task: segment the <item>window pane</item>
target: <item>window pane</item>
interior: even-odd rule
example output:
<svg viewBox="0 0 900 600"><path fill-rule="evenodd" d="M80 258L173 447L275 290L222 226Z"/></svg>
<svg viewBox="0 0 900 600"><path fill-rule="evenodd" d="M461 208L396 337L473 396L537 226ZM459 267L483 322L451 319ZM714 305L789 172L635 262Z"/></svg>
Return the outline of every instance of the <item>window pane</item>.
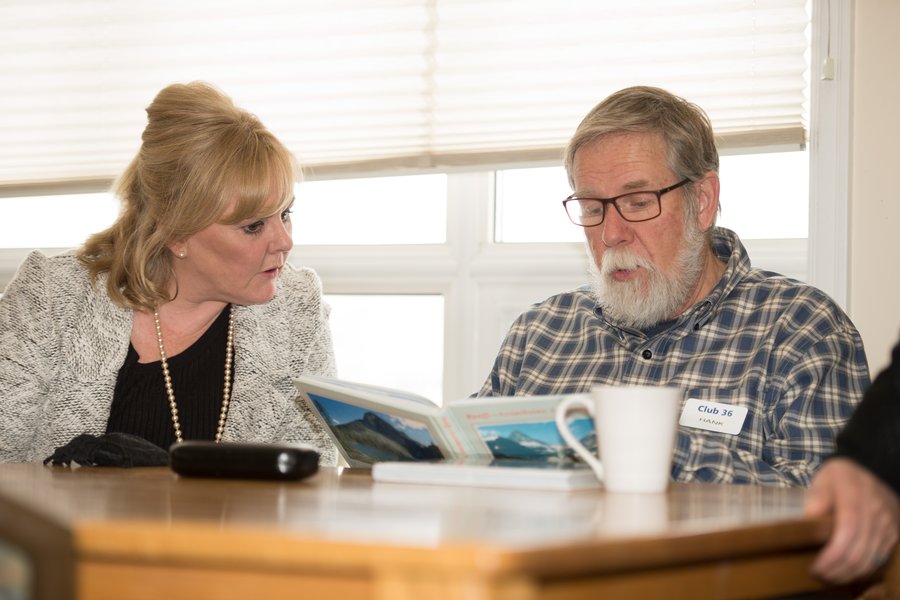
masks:
<svg viewBox="0 0 900 600"><path fill-rule="evenodd" d="M722 156L720 160L720 212L717 224L736 231L742 239L762 239L807 238L809 218L809 160L808 151L799 151Z"/></svg>
<svg viewBox="0 0 900 600"><path fill-rule="evenodd" d="M562 202L571 192L563 167L545 167L541 168L511 169L498 171L496 175L495 232L495 241L499 243L534 242L562 242L583 240L583 231L568 220Z"/></svg>
<svg viewBox="0 0 900 600"><path fill-rule="evenodd" d="M318 181L308 181L300 184L294 209L294 240L296 244L438 244L446 241L447 182L444 173L410 176Z"/></svg>
<svg viewBox="0 0 900 600"><path fill-rule="evenodd" d="M440 404L442 400L444 301L441 295L342 295L326 294L326 300L332 310L330 319L339 378L400 389L420 394Z"/></svg>
<svg viewBox="0 0 900 600"><path fill-rule="evenodd" d="M0 248L68 248L80 246L88 236L109 227L117 217L120 205L113 195L105 192L101 193L0 198Z"/></svg>

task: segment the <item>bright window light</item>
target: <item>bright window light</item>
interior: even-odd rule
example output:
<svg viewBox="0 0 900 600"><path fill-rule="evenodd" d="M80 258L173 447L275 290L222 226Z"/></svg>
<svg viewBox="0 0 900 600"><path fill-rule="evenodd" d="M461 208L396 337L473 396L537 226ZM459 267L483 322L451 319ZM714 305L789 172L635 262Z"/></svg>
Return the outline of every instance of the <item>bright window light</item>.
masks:
<svg viewBox="0 0 900 600"><path fill-rule="evenodd" d="M307 245L320 244L440 244L446 241L447 184L445 174L422 175L319 181L307 181L300 184L294 209L294 243Z"/></svg>
<svg viewBox="0 0 900 600"><path fill-rule="evenodd" d="M809 160L808 151L783 152L721 156L720 164L720 212L717 224L736 231L742 239L783 239L808 237L809 211Z"/></svg>
<svg viewBox="0 0 900 600"><path fill-rule="evenodd" d="M568 220L562 202L571 192L564 168L560 167L513 169L498 171L496 177L495 241L500 243L535 242L557 242L580 241L584 238L582 231Z"/></svg>
<svg viewBox="0 0 900 600"><path fill-rule="evenodd" d="M722 156L720 160L720 213L717 224L735 230L743 239L771 239L804 238L808 237L809 183L807 150ZM584 238L582 230L567 220L561 201L571 193L564 169L560 167L498 170L496 193L495 238L497 242L557 242L580 241Z"/></svg>
<svg viewBox="0 0 900 600"><path fill-rule="evenodd" d="M338 372L338 376L342 379L400 389L420 394L438 403L442 403L444 319L444 298L439 295L343 295L327 294L325 300L332 307L330 320Z"/></svg>
<svg viewBox="0 0 900 600"><path fill-rule="evenodd" d="M0 198L0 248L70 248L80 246L92 234L107 228L114 222L119 212L120 204L111 193L98 193Z"/></svg>

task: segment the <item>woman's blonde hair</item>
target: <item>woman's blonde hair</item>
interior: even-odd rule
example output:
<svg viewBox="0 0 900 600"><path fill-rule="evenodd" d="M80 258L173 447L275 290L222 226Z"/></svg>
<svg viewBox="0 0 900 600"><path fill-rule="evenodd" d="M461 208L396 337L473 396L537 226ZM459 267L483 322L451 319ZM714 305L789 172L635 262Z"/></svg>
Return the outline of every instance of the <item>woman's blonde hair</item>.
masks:
<svg viewBox="0 0 900 600"><path fill-rule="evenodd" d="M147 109L148 121L138 153L114 185L114 191L123 204L119 217L111 227L90 237L78 252L79 259L87 266L95 283L102 273L108 273L107 292L115 304L134 309L151 309L170 299L170 286L173 275L170 244L187 238L214 223L234 224L249 218L268 216L281 212L293 201L293 184L302 177L296 160L281 142L253 115L235 106L231 99L211 85L200 81L186 84L173 84L160 91Z"/></svg>

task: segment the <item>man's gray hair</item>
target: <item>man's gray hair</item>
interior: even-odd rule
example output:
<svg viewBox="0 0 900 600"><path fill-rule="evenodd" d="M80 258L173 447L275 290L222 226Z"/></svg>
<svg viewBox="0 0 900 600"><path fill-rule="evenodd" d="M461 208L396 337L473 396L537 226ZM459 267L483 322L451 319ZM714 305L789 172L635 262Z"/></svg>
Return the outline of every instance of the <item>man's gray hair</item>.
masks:
<svg viewBox="0 0 900 600"><path fill-rule="evenodd" d="M663 137L666 147L668 166L678 180L688 178L695 182L711 171L718 172L719 159L711 124L707 115L701 108L663 89L646 86L637 86L623 89L609 96L592 109L579 125L566 148L564 162L570 185L574 189L573 166L576 153L583 146L607 136L624 133L658 133ZM688 193L693 197L693 189Z"/></svg>

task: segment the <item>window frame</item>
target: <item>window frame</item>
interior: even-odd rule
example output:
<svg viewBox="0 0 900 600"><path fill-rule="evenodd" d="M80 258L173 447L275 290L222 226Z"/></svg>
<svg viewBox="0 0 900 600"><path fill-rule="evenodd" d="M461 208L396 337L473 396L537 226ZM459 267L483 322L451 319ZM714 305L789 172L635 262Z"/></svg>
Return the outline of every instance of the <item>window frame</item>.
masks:
<svg viewBox="0 0 900 600"><path fill-rule="evenodd" d="M808 282L830 295L845 311L848 307L849 253L851 76L852 18L852 3L813 0L811 35L810 164L810 194ZM834 77L826 80L825 60L830 60L834 67Z"/></svg>
<svg viewBox="0 0 900 600"><path fill-rule="evenodd" d="M317 269L328 293L444 294L445 298L444 399L461 398L477 391L488 373L496 350L511 320L529 303L584 282L586 254L581 243L491 244L493 227L491 205L492 170L448 170L447 242L442 245L367 246L297 246L290 261ZM744 240L755 263L811 283L832 296L845 310L848 296L849 262L849 137L852 4L813 0L811 52L809 235L807 240ZM26 249L0 249L0 291L4 288L30 250ZM52 187L60 194L108 189L110 182L90 182ZM819 69L827 56L836 66L833 79L822 79ZM23 189L0 187L0 198L23 195ZM60 252L64 248L42 248L47 253ZM547 166L547 162L527 166Z"/></svg>

